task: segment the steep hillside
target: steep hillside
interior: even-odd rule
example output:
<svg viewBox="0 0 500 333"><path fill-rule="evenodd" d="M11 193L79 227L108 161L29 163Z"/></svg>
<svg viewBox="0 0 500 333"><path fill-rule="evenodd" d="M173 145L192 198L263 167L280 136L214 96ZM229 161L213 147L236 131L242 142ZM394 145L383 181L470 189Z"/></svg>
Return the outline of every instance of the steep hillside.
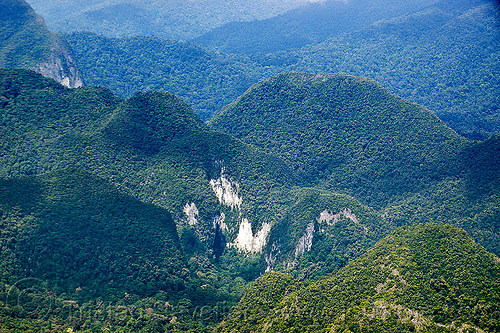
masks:
<svg viewBox="0 0 500 333"><path fill-rule="evenodd" d="M226 288L220 289L205 277L211 259L205 258L204 267L198 267L184 252L176 229L176 225L168 211L160 207L142 202L124 193L107 181L80 169L68 168L36 176L0 180L0 305L0 332L79 332L112 331L153 332L161 328L187 331L208 332L220 319L210 311L226 311L240 293L234 293L234 288L244 284L242 278L234 282L228 274L211 272ZM202 317L196 317L201 307L205 309Z"/></svg>
<svg viewBox="0 0 500 333"><path fill-rule="evenodd" d="M36 174L67 167L77 167L88 170L109 180L128 193L146 202L154 203L170 210L181 233L186 232L186 246L194 241L200 242L200 248L189 246L196 256L197 251L214 251L218 255L226 249L226 242L249 252L261 252L270 226L280 219L291 198L286 194L297 179L282 161L265 154L227 135L211 131L182 100L168 93L153 92L136 94L129 99L119 99L103 88L83 88L71 90L32 72L15 70L1 70L2 132L1 143L4 153L1 157L0 175L7 178ZM223 232L226 241L214 242L217 234Z"/></svg>
<svg viewBox="0 0 500 333"><path fill-rule="evenodd" d="M164 316L129 322L112 323L136 332L155 319L161 327L168 325L179 327L186 325L196 332L221 320L214 317L191 321L188 317L173 319L180 308L195 313L200 306L215 306L219 300L235 301L246 283L256 278L265 268L258 262L270 229L284 213L291 199L287 194L295 181L295 176L279 159L267 155L227 135L211 131L192 111L187 104L172 94L159 92L139 93L128 99L120 99L104 88L89 87L69 89L32 71L9 69L0 69L0 117L1 176L6 200L5 217L13 225L13 234L6 235L14 249L3 257L7 283L13 283L26 272L21 264L9 265L27 259L19 257L31 254L29 245L18 248L16 244L32 243L36 252L50 252L54 262L41 258L33 271L44 281L53 280L58 307L68 310L66 300L74 301L74 289L88 290L91 304L78 302L75 306L82 311L97 302L109 299L121 306L123 293L129 293L134 310L153 308ZM170 258L161 251L168 251L158 238L150 240L151 233L137 229L116 230L129 223L131 227L138 221L150 222L137 218L135 208L146 214L150 206L155 212L152 222L169 221L169 212L179 235L178 245L185 254L186 262L179 266L176 258ZM68 264L68 258L81 254L81 245L89 255L103 259L102 270L87 274L83 258ZM90 247L94 241L116 241L117 250L135 251L138 266L126 266L124 254L116 254L106 245ZM20 318L19 325L4 330L23 332L23 314L13 313L19 308L0 305L0 317L13 316ZM36 224L48 224L38 239L22 238L31 231L33 218ZM153 246L140 257L140 248L119 245L133 236L144 246ZM75 179L71 178L72 171L57 171L69 168L86 170L110 183L104 186L92 176L76 172ZM165 295L179 286L171 307L156 304L168 304L154 293ZM79 240L79 233L101 228L104 233L92 235ZM193 284L185 286L185 266L196 278ZM40 204L16 215L17 207L30 202ZM164 273L157 260L170 260ZM64 266L78 265L74 273L66 272ZM107 325L92 318L91 322L100 328ZM16 179L28 175L45 175L40 178ZM55 314L66 325L65 312ZM153 225L150 232L160 235L162 231ZM130 287L129 278L142 282ZM27 203L10 202L11 196ZM114 257L118 266L108 264ZM89 264L100 267L93 258ZM57 246L49 247L52 237ZM72 222L78 227L68 230ZM43 321L42 330L50 321ZM120 191L108 189L115 185ZM156 218L163 212L167 217ZM175 266L173 274L168 267Z"/></svg>
<svg viewBox="0 0 500 333"><path fill-rule="evenodd" d="M403 100L391 94L374 81L341 74L306 74L297 73L279 75L255 85L237 100L222 110L210 123L213 127L234 136L267 152L281 157L291 168L296 169L307 183L316 184L321 181L328 181L326 187L332 190L347 192L372 205L380 207L395 197L419 190L438 180L458 173L457 167L450 163L460 151L471 143L459 136L430 112L419 106Z"/></svg>
<svg viewBox="0 0 500 333"><path fill-rule="evenodd" d="M227 310L247 284L269 269L294 275L268 281L276 291L270 297L250 303L270 307L281 306L280 297L328 274L334 273L366 252L373 244L399 226L430 221L448 223L462 227L489 250L499 254L499 172L496 161L500 141L497 136L479 144L461 138L427 110L392 95L374 81L345 75L283 74L258 84L221 112L215 121L260 143L262 151L231 136L212 130L179 98L167 92L138 93L127 99L118 98L107 89L90 87L69 89L30 70L0 69L0 157L2 236L2 291L8 303L0 304L0 318L17 318L0 322L0 330L19 333L31 328L24 320L44 314L15 304L20 283L34 282L47 292L58 310L50 321L38 322L37 331L54 329L50 325L60 325L61 330L74 329L148 331L174 329L202 332L221 321L219 300L228 300L222 306ZM112 308L126 306L133 320L115 319L108 321L96 319L67 321L74 308L79 311L101 305L109 298ZM373 300L365 309L400 305L422 314L410 301L402 305L388 298ZM254 323L273 323L257 308L249 314ZM430 314L447 316L456 304L454 297L447 306ZM488 328L479 314L479 307L471 325ZM152 247L143 251L128 241L130 237ZM424 325L451 324L435 318ZM30 307L39 298L35 295L28 295ZM280 284L283 279L291 283L291 290ZM396 320L379 327L402 324ZM357 195L353 196L332 192L339 190ZM152 231L140 231L143 224ZM470 302L467 295L458 302ZM132 260L124 255L134 251ZM155 236L166 232L164 240ZM141 282L131 287L131 279ZM359 322L348 319L349 326ZM89 265L97 272L87 272Z"/></svg>
<svg viewBox="0 0 500 333"><path fill-rule="evenodd" d="M259 20L247 22L232 22L211 31L193 40L197 43L223 52L232 53L255 54L259 53L264 54L304 47L305 45L319 43L332 36L359 29L380 20L403 15L418 10L435 3L438 0L418 0L410 3L390 0L355 0L347 1L330 0L317 2L313 1L307 5L266 20Z"/></svg>
<svg viewBox="0 0 500 333"><path fill-rule="evenodd" d="M429 221L448 223L464 229L491 252L500 254L500 231L498 227L499 205L498 184L500 176L496 161L499 150L498 135L486 141L475 143L459 136L429 111L419 106L396 97L373 81L342 74L295 74L280 74L254 86L238 99L219 113L210 124L217 128L282 159L302 177L303 184L316 184L316 190L301 192L280 223L271 233L265 257L267 267L313 278L318 272L325 273L342 266L396 227ZM354 197L340 196L334 192L348 194ZM320 222L328 216L330 223Z"/></svg>
<svg viewBox="0 0 500 333"><path fill-rule="evenodd" d="M59 288L72 297L80 299L105 298L114 298L125 293L143 298L162 293L166 300L177 300L186 296L190 276L186 261L182 252L174 221L166 210L142 202L120 192L109 183L90 174L77 169L65 169L40 176L0 181L0 205L2 220L2 282L12 285L21 279L34 277L49 282L52 288Z"/></svg>
<svg viewBox="0 0 500 333"><path fill-rule="evenodd" d="M463 228L478 242L489 251L498 255L500 254L500 226L498 222L500 215L499 195L500 183L500 172L498 160L500 153L500 141L498 135L492 137L488 140L469 147L460 153L457 164L459 169L463 171L459 176L444 180L431 186L425 190L400 200L387 207L383 215L385 216L389 225L399 225L421 223L431 220L436 222L447 223Z"/></svg>
<svg viewBox="0 0 500 333"><path fill-rule="evenodd" d="M361 204L355 199L346 195L342 195L310 188L303 188L296 191L297 200L288 209L285 216L272 228L264 258L266 262L266 271L276 270L289 273L301 280L308 279L317 279L345 266L348 262L358 257L395 228L390 224L375 210Z"/></svg>
<svg viewBox="0 0 500 333"><path fill-rule="evenodd" d="M295 283L290 283L288 278L272 273L257 280L247 291L237 307L233 309L228 317L218 328L218 332L256 332L341 332L372 331L395 332L454 332L466 330L470 332L497 332L500 328L499 316L500 286L500 259L489 253L481 246L475 243L463 230L446 225L429 223L399 229L378 243L368 252L332 276L293 291ZM277 299L265 300L267 294L275 294ZM288 292L284 291L288 284L293 287Z"/></svg>
<svg viewBox="0 0 500 333"><path fill-rule="evenodd" d="M35 13L31 7L23 0L4 0L0 5L0 67L13 68L26 68L34 70L48 77L53 78L69 87L78 87L82 85L83 81L70 48L63 36L50 32L47 28L43 19Z"/></svg>

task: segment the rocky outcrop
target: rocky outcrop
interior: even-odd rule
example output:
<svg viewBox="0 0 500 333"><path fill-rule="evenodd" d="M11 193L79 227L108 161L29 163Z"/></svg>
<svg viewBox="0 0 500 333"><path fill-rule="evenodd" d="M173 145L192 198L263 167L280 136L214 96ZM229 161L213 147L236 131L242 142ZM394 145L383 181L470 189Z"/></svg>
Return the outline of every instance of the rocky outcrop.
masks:
<svg viewBox="0 0 500 333"><path fill-rule="evenodd" d="M32 69L46 77L52 78L69 88L77 88L83 86L83 78L77 66L76 62L67 42L62 36L55 36L50 52L46 60L43 60Z"/></svg>
<svg viewBox="0 0 500 333"><path fill-rule="evenodd" d="M42 17L36 14L27 2L23 0L1 0L0 5L0 57L0 67L9 68L23 68L32 70L41 74L46 77L52 78L70 88L76 88L83 85L83 79L69 45L63 36L49 31Z"/></svg>

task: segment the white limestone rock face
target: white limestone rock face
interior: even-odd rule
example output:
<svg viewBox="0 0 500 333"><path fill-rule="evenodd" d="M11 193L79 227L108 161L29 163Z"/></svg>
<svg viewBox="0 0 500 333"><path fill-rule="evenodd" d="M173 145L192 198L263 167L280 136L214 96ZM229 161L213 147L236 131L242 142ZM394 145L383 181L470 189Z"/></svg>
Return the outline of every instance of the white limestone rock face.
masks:
<svg viewBox="0 0 500 333"><path fill-rule="evenodd" d="M231 210L235 210L238 214L239 227L237 236L233 242L228 244L228 246L233 246L242 251L254 253L260 253L266 244L268 235L270 231L271 227L268 223L263 223L259 231L254 236L252 229L252 224L248 219L242 217L241 208L243 200L240 196L240 187L238 183L226 176L224 167L222 168L220 178L210 180L210 185L220 204L231 208ZM223 230L230 230L225 222L225 216L223 212L221 215L214 220L214 228L217 224Z"/></svg>
<svg viewBox="0 0 500 333"><path fill-rule="evenodd" d="M238 208L236 209L241 210L242 199L239 195L240 188L238 183L232 181L226 177L224 173L226 169L222 168L221 175L219 179L215 180L210 180L210 184L218 199L220 203L230 207L233 209Z"/></svg>
<svg viewBox="0 0 500 333"><path fill-rule="evenodd" d="M312 242L314 235L315 230L314 223L315 222L310 222L307 226L306 230L304 234L299 240L297 245L295 249L295 257L297 257L305 252L310 250L312 246Z"/></svg>
<svg viewBox="0 0 500 333"><path fill-rule="evenodd" d="M199 214L199 212L195 204L196 203L190 203L192 204L186 203L183 210L187 217L188 224L191 226L193 226L197 224L198 222L197 217Z"/></svg>
<svg viewBox="0 0 500 333"><path fill-rule="evenodd" d="M325 210L321 212L319 217L318 218L318 223L325 223L330 226L334 225L340 221L342 217L348 218L349 219L356 224L361 226L367 234L368 230L368 229L364 224L360 223L360 222L356 215L348 208L344 208L343 210L338 213L334 214L331 212L327 210Z"/></svg>
<svg viewBox="0 0 500 333"><path fill-rule="evenodd" d="M270 225L267 223L263 223L261 228L256 235L253 235L252 228L250 223L247 218L243 218L240 224L239 231L237 237L232 245L241 250L248 252L256 253L260 253L266 244L267 237L270 230Z"/></svg>
<svg viewBox="0 0 500 333"><path fill-rule="evenodd" d="M0 15L2 19L2 43L0 47L0 68L23 68L35 71L46 77L54 79L69 88L81 87L84 82L69 44L63 35L51 32L47 27L43 18L37 14L26 1L0 0Z"/></svg>

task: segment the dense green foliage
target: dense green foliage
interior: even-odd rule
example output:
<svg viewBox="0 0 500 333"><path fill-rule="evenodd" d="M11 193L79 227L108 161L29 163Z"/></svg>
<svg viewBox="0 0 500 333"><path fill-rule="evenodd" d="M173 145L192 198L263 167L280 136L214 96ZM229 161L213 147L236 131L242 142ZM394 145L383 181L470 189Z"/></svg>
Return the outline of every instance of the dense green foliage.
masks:
<svg viewBox="0 0 500 333"><path fill-rule="evenodd" d="M276 290L275 284L264 285L258 280L248 289L250 294L242 300L225 322L220 325L218 331L225 332L237 331L245 317L239 318L248 311L248 320L259 313L259 322L246 321L244 331L291 332L410 332L422 330L428 332L453 332L460 328L475 332L477 327L487 332L496 332L500 327L499 315L500 287L500 260L475 243L463 230L442 224L429 223L399 229L378 243L368 252L335 274L281 297L279 301L273 300L270 306L266 306L266 295ZM263 287L268 289L258 294L250 292ZM279 275L273 280L283 279ZM278 291L276 295L284 295Z"/></svg>
<svg viewBox="0 0 500 333"><path fill-rule="evenodd" d="M143 201L164 207L171 212L179 230L181 244L188 254L188 262L192 271L199 271L204 285L214 293L222 287L222 293L237 295L244 284L257 276L262 269L258 264L258 256L240 257L231 249L225 250L226 244L213 222L224 215L224 224L230 227L223 231L228 242L232 242L236 236L241 218L248 218L256 231L264 221L273 222L282 216L290 198L284 195L296 179L281 161L258 151L229 136L212 131L179 98L167 93L151 93L138 94L127 100L119 99L104 88L90 88L68 89L51 80L29 71L19 70L1 70L1 146L4 153L1 157L1 178L8 178L39 174L67 167L76 167L87 170L108 180L125 192ZM241 207L235 211L219 202L210 184L211 180L218 179L222 175L240 186ZM191 226L185 212L185 206L197 205L196 223ZM217 256L228 255L216 263ZM230 282L239 277L239 283ZM221 240L215 243L216 235Z"/></svg>
<svg viewBox="0 0 500 333"><path fill-rule="evenodd" d="M261 51L253 50L249 60L246 56L215 53L193 45L148 37L110 39L86 33L74 33L68 36L88 84L105 85L121 97L130 97L135 91L156 90L169 91L186 100L203 120L208 120L220 109L239 95L252 84L276 73L293 71L323 73L347 73L374 79L397 95L427 107L459 133L473 139L484 139L500 131L497 108L499 84L497 72L499 64L498 12L493 1L441 1L425 9L406 15L399 15L435 1L405 3L373 1L371 8L364 1L343 3L336 1L310 5L269 21L233 23L226 28L236 34L235 40L217 30L211 34L224 36L220 40L227 52L243 52L247 49L265 48ZM344 26L331 18L327 9L334 9L339 6L345 9L334 11L339 16L348 16ZM329 19L317 19L317 15L328 15ZM293 47L288 51L279 49Z"/></svg>
<svg viewBox="0 0 500 333"><path fill-rule="evenodd" d="M498 182L500 175L494 156L498 155L498 139L495 135L489 140L476 144L459 136L426 109L396 97L371 80L341 75L282 74L254 86L210 121L212 126L235 136L271 154L279 156L302 176L306 183L315 183L326 191L339 191L352 195L367 205L383 210L377 218L369 218L360 222L367 225L377 221L383 221L379 230L379 234L369 232L368 237L353 231L351 241L342 236L343 247L329 237L317 249L325 248L323 256L315 252L313 244L314 263L324 262L326 253L335 257L339 248L345 257L353 246L357 249L354 253L367 249L361 243L366 245L399 226L432 220L447 223L462 227L491 252L498 254L500 250L498 222L499 207ZM311 215L300 213L304 218L296 218L291 207L289 217L282 221L282 226L295 227L282 237L285 242L278 242L283 255L288 256L310 221L314 221L322 210L328 209L335 214L347 207L354 211L357 204L353 203L328 208L328 203L312 203L307 206ZM328 262L338 265L345 259L329 257Z"/></svg>
<svg viewBox="0 0 500 333"><path fill-rule="evenodd" d="M432 181L458 172L447 163L462 149L470 143L459 136L428 111L417 105L409 103L392 95L373 81L345 75L281 74L254 86L238 99L219 113L210 123L213 127L232 135L269 153L279 156L300 173L309 184L328 179L330 189L347 191L372 205L381 206L393 197L418 190Z"/></svg>
<svg viewBox="0 0 500 333"><path fill-rule="evenodd" d="M72 302L77 288L90 292L77 305L81 311L100 299L121 302L125 291L132 297L128 306L143 310L170 297L181 302L171 308L152 306L158 313L169 318L160 320L159 326L186 327L199 331L207 324L220 321L220 308L215 301L226 300L231 304L248 281L255 279L262 272L257 255L241 256L233 249L225 249L225 240L214 241L222 233L214 224L214 219L225 213L225 224L232 228L223 231L229 242L235 238L241 215L253 221L270 221L280 218L288 199L282 195L295 179L284 164L226 135L211 131L179 98L167 93L143 93L123 101L104 88L67 89L53 80L30 71L2 69L0 78L1 122L1 173L5 187L2 192L8 202L11 193L20 200L32 182L42 188L23 199L37 208L17 213L16 202L9 204L4 217L13 234L7 235L14 249L1 258L7 281L12 284L27 270L37 279L46 281L53 286L58 308L63 308L68 296ZM145 223L149 231L132 228L129 234L119 226L130 223L132 227L147 217L160 224L170 215L167 211L140 202L122 193L167 208L173 215L180 237L172 245L184 253L183 265L177 265L178 260L165 254L168 248L162 245L161 232ZM222 169L225 177L241 184L240 197L245 198L237 212L220 204L208 182L221 176ZM147 248L145 260L133 265L126 252L131 236ZM72 178L70 171L52 171L67 167L84 169L100 176L119 188L121 192L108 188L90 175ZM23 265L34 251L55 253L45 260L37 260L42 265L31 271ZM198 205L195 225L190 225L184 211L186 204ZM207 320L198 320L200 306L211 307L212 314L206 312ZM138 330L142 325L119 322L112 325ZM42 177L18 180L14 177L43 174L55 172ZM20 322L6 331L24 331L20 314ZM157 317L149 315L141 321L145 325ZM48 204L45 200L45 192L55 197ZM99 228L103 231L89 238L88 234ZM38 232L40 223L46 226L47 232ZM59 323L65 318L62 313L53 320ZM140 247L131 250L135 256L141 253ZM7 307L7 316L17 317ZM146 214L150 208L156 215L152 217ZM178 311L187 313L181 320ZM191 283L188 278L192 275L197 278ZM69 261L75 254L79 261ZM179 287L174 296L168 293ZM133 287L128 279L137 281ZM70 230L72 223L79 227ZM101 322L92 331L105 324ZM16 247L26 243L31 246ZM84 323L79 320L75 327Z"/></svg>
<svg viewBox="0 0 500 333"><path fill-rule="evenodd" d="M36 14L24 0L4 0L0 5L0 67L15 67L34 68L40 61L48 56L54 35L48 31L42 18Z"/></svg>
<svg viewBox="0 0 500 333"><path fill-rule="evenodd" d="M79 32L66 36L73 49L80 68L85 74L85 82L90 85L104 85L120 96L127 97L138 91L148 91L153 90L170 92L180 97L190 104L196 112L203 120L207 120L225 105L229 103L240 95L252 84L258 80L258 68L253 68L250 62L240 57L225 55L206 50L194 44L170 41L155 37L139 37L119 39L115 38L108 38L89 33Z"/></svg>
<svg viewBox="0 0 500 333"><path fill-rule="evenodd" d="M241 10L261 8L262 3L155 1L104 2L100 0L53 2L32 0L46 9L53 23L66 31L92 26L93 31L126 38L109 38L82 31L68 35L88 84L100 86L70 89L30 71L0 69L0 332L113 332L211 331L243 296L217 331L323 332L499 331L499 258L484 250L500 254L500 136L494 135L481 143L461 137L425 108L394 96L389 91L426 106L461 133L480 140L498 132L498 14L492 0L360 1L315 3L270 20L230 24L196 40L226 52L249 53L226 55L190 43L169 41L161 38L189 38L236 18L255 18ZM0 6L0 67L33 67L50 57L62 71L66 65L52 57L62 50L72 58L63 38L48 31L43 20L22 0L6 0ZM369 78L340 74L280 74L246 89L259 80L281 71L346 72ZM298 4L292 0L272 3L259 18ZM190 23L195 17L205 17L212 5L220 10L212 19ZM72 23L55 22L77 7ZM236 98L207 125L203 122ZM157 34L163 37L135 37L130 34Z"/></svg>
<svg viewBox="0 0 500 333"><path fill-rule="evenodd" d="M71 296L86 299L117 297L126 293L144 298L160 293L164 294L165 299L178 299L185 296L189 274L179 243L175 224L167 211L143 202L121 193L103 180L76 169L66 169L59 172L50 173L43 176L1 181L0 202L2 213L2 251L6 251L1 262L2 282L12 285L21 278L34 277L50 282L53 287L63 291Z"/></svg>
<svg viewBox="0 0 500 333"><path fill-rule="evenodd" d="M256 199L244 201L242 210L257 210L261 196L274 196L270 192L292 185L294 179L283 163L273 157L265 155L229 136L212 131L200 120L184 102L169 93L150 92L136 95L126 100L119 99L103 88L67 89L53 81L28 71L2 70L2 143L5 153L1 158L1 176L7 177L37 174L60 168L78 166L109 179L135 196L171 209L176 220L182 218L184 205L188 202L203 203L199 217L211 228L213 216L217 213L219 204L209 184L210 180L219 178L222 168L242 186L242 194L246 197ZM274 215L268 211L261 217Z"/></svg>
<svg viewBox="0 0 500 333"><path fill-rule="evenodd" d="M420 223L430 220L437 222L448 223L465 229L472 237L489 251L498 255L500 251L499 219L500 215L499 193L500 185L500 172L498 160L500 153L500 141L497 134L488 140L467 148L461 152L457 164L459 169L464 171L458 176L440 182L420 192L400 200L387 207L384 214L391 225L398 225Z"/></svg>
<svg viewBox="0 0 500 333"><path fill-rule="evenodd" d="M227 320L220 325L219 331L242 332L258 332L264 329L263 321L270 310L277 306L282 298L300 288L301 284L291 276L281 273L266 273L255 281L246 289L237 306L232 308Z"/></svg>
<svg viewBox="0 0 500 333"><path fill-rule="evenodd" d="M302 49L295 55L297 62L285 70L343 73L372 78L397 95L427 107L458 132L473 139L484 139L500 131L499 102L497 93L500 89L500 81L497 74L500 70L499 10L492 1L485 1L461 2L449 1L414 14L376 23L361 30L329 39L322 43Z"/></svg>
<svg viewBox="0 0 500 333"><path fill-rule="evenodd" d="M345 266L348 262L358 257L393 229L377 212L369 207L361 205L357 200L346 195L334 194L327 191L321 191L311 188L304 188L296 191L297 201L287 210L286 214L273 229L270 234L267 258L269 268L289 273L301 280L308 279L317 279ZM308 229L309 227L309 246L305 246ZM330 219L321 219L321 213L328 215ZM302 237L302 247L299 246Z"/></svg>
<svg viewBox="0 0 500 333"><path fill-rule="evenodd" d="M225 131L240 131L260 144L260 149L208 127L180 98L166 92L144 92L122 100L103 87L70 89L31 71L0 69L0 160L2 227L2 279L0 303L0 328L7 332L32 330L131 331L174 330L204 332L221 321L246 284L270 268L294 275L266 275L242 299L256 309L252 312L240 307L238 326L269 325L267 309L281 306L281 298L309 284L305 279L317 280L346 266L398 226L430 221L449 223L462 227L490 251L499 254L498 204L500 171L496 162L500 147L498 135L478 144L460 137L424 108L397 98L372 80L345 75L283 74L256 85L217 116ZM23 309L11 297L25 281L38 283L49 299L30 294ZM258 236L269 227L266 249L238 251L244 241L259 243ZM50 302L55 311L47 321L43 312L28 311L37 301ZM381 298L346 309L346 314L378 308ZM389 322L377 321L377 327L406 330L409 326L395 319ZM384 297L389 308L396 305L422 312L421 304L401 303ZM441 315L455 306L455 300L427 315ZM275 290L258 301L252 297L269 286ZM347 317L348 326L360 324L358 320ZM71 311L81 312L90 311L75 319ZM487 328L479 317L472 324ZM247 220L251 238L243 231ZM488 302L486 295L479 294L478 299ZM336 189L353 195L336 194ZM435 322L450 324L436 317Z"/></svg>
<svg viewBox="0 0 500 333"><path fill-rule="evenodd" d="M1 253L0 270L0 332L51 331L64 331L68 328L88 332L103 329L152 332L159 327L175 327L170 322L174 317L179 318L178 327L200 331L222 319L223 311L227 311L234 297L227 292L207 288L204 281L187 262L177 235L176 226L167 210L151 204L146 204L118 190L108 182L78 169L65 169L38 176L0 181L0 249ZM201 307L205 307L205 314L200 314Z"/></svg>

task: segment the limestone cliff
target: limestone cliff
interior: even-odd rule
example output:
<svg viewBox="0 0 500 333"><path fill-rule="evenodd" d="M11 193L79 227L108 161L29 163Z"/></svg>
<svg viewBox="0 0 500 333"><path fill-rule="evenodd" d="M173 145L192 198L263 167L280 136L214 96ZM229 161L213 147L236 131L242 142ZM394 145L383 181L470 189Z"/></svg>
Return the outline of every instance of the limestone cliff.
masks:
<svg viewBox="0 0 500 333"><path fill-rule="evenodd" d="M0 4L0 67L11 68L24 68L33 70L43 75L54 79L68 87L73 88L83 86L83 79L77 67L76 62L68 44L64 37L48 30L44 20L23 0L3 0Z"/></svg>
<svg viewBox="0 0 500 333"><path fill-rule="evenodd" d="M43 76L52 78L70 88L77 88L83 86L83 78L78 68L74 57L66 40L61 36L55 35L53 43L51 47L51 51L46 59L38 63L35 67L31 69L42 74Z"/></svg>

